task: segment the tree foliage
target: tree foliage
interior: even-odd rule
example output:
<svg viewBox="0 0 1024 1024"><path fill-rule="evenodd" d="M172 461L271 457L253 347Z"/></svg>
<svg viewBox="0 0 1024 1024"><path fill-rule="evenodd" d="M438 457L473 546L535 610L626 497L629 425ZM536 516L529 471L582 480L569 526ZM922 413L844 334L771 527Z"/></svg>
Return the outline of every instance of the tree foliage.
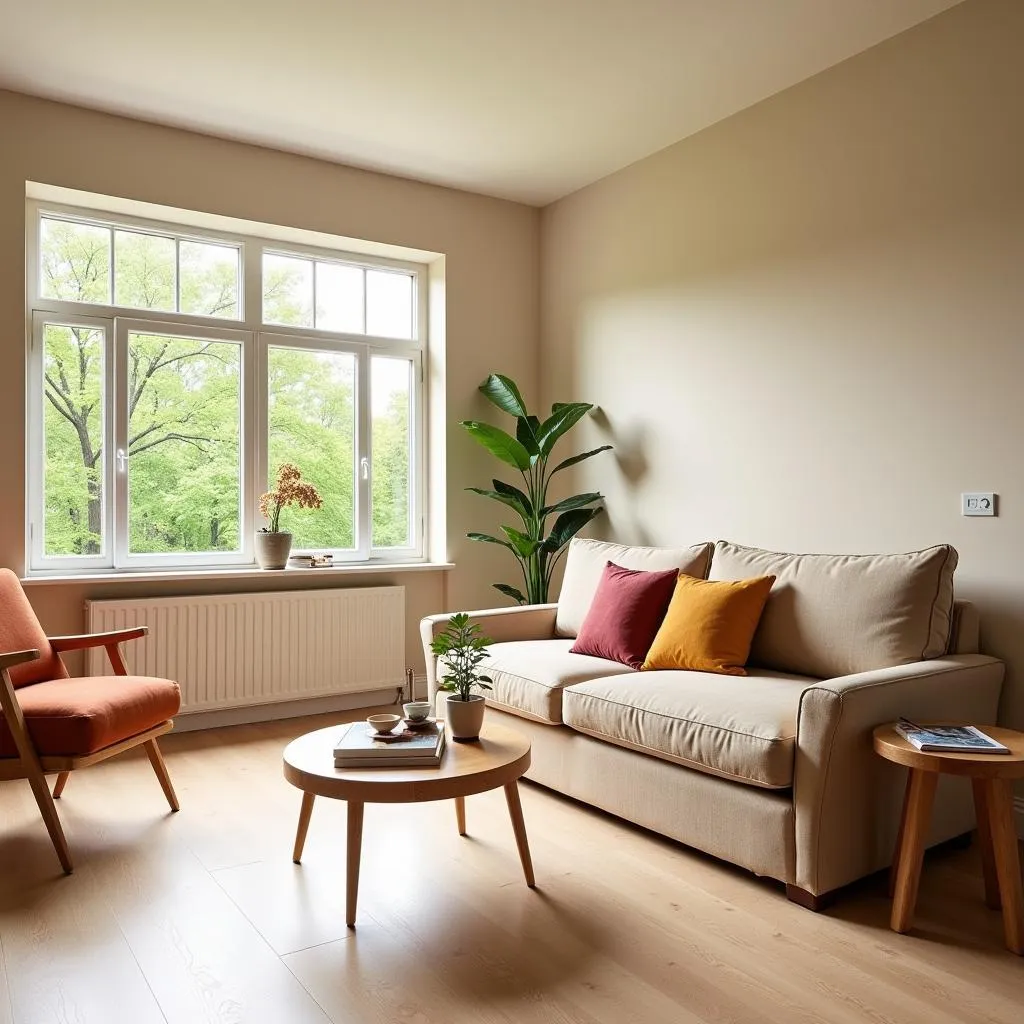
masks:
<svg viewBox="0 0 1024 1024"><path fill-rule="evenodd" d="M129 549L133 553L214 552L240 549L241 390L241 347L232 343L130 332L127 351ZM282 462L296 463L324 498L323 509L296 509L290 522L297 548L352 548L355 543L355 362L351 354L272 346L268 363L268 462L271 479ZM176 290L174 241L142 233L114 231L114 267L108 229L46 220L42 248L43 293L51 298L173 311L177 302L183 312L212 316L236 316L238 297L237 253L231 247L182 242L177 259L180 281ZM53 556L99 554L103 544L104 495L103 467L110 454L104 451L105 392L113 368L106 365L101 329L61 325L57 316L43 331L45 552ZM373 410L372 544L381 547L409 545L409 405L407 388L383 391ZM264 293L275 323L308 323L287 268L269 275Z"/></svg>

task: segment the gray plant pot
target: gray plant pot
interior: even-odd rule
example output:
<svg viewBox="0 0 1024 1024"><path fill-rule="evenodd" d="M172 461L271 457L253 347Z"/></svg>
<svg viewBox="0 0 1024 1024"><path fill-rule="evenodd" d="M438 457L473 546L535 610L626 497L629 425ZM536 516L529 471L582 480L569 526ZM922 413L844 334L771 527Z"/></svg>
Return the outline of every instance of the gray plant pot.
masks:
<svg viewBox="0 0 1024 1024"><path fill-rule="evenodd" d="M458 694L449 694L446 706L446 716L450 737L457 742L470 742L478 739L482 727L485 708L485 698L480 695L471 695L468 701L461 700Z"/></svg>
<svg viewBox="0 0 1024 1024"><path fill-rule="evenodd" d="M257 562L262 569L269 570L281 570L286 568L292 543L292 534L287 532L256 532L255 537L255 553Z"/></svg>

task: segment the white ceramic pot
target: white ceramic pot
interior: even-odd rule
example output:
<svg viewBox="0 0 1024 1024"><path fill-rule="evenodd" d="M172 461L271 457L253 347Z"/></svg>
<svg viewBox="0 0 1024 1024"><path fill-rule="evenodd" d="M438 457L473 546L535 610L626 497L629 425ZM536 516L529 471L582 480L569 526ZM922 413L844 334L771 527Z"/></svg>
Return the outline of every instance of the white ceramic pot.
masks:
<svg viewBox="0 0 1024 1024"><path fill-rule="evenodd" d="M287 532L280 532L274 533L261 531L255 534L255 552L257 562L262 569L275 570L286 569L292 542L292 534Z"/></svg>
<svg viewBox="0 0 1024 1024"><path fill-rule="evenodd" d="M458 694L448 694L446 706L446 716L450 737L457 742L470 742L478 739L482 727L485 708L485 698L480 695L471 695L467 701L462 701Z"/></svg>

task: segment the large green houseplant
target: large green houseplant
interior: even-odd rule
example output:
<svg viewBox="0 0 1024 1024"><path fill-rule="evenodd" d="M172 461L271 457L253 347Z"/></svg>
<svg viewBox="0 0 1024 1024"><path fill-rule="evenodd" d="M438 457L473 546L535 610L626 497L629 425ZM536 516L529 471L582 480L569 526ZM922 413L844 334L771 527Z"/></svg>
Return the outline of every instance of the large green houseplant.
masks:
<svg viewBox="0 0 1024 1024"><path fill-rule="evenodd" d="M554 475L613 447L607 444L572 456L549 466L556 443L594 407L588 403L555 403L545 421L530 413L514 380L493 372L478 388L494 406L516 418L515 436L486 422L465 421L461 424L471 436L505 464L519 471L523 482L522 488L494 478L492 489L468 488L511 508L519 517L523 526L501 526L505 539L474 531L466 535L472 540L504 546L514 555L522 571L524 590L506 583L492 584L497 590L521 604L546 604L552 575L571 538L601 512L602 495L597 492L580 493L549 504L548 492Z"/></svg>

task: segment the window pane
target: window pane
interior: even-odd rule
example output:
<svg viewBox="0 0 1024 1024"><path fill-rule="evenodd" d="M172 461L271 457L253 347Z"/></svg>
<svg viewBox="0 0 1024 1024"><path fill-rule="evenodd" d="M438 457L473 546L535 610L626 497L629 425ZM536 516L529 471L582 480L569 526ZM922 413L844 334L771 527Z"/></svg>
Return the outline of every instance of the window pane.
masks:
<svg viewBox="0 0 1024 1024"><path fill-rule="evenodd" d="M175 242L173 238L116 230L114 234L114 304L133 308L175 311Z"/></svg>
<svg viewBox="0 0 1024 1024"><path fill-rule="evenodd" d="M240 252L236 247L231 246L181 240L179 244L180 312L193 314L238 319L238 291Z"/></svg>
<svg viewBox="0 0 1024 1024"><path fill-rule="evenodd" d="M281 529L294 533L293 549L353 549L355 545L354 515L355 471L355 356L350 353L314 351L272 346L268 353L268 470L272 487L281 463L295 463L305 480L317 487L324 507L316 510L287 507L281 513Z"/></svg>
<svg viewBox="0 0 1024 1024"><path fill-rule="evenodd" d="M104 469L103 430L104 332L97 329L46 324L43 333L43 353L45 378L43 494L44 498L43 551L46 556L98 555L103 552L103 491Z"/></svg>
<svg viewBox="0 0 1024 1024"><path fill-rule="evenodd" d="M364 273L362 268L337 264L316 262L316 327L320 329L352 333L364 333L363 301Z"/></svg>
<svg viewBox="0 0 1024 1024"><path fill-rule="evenodd" d="M408 339L413 338L413 277L407 273L371 270L366 270L366 333L372 335Z"/></svg>
<svg viewBox="0 0 1024 1024"><path fill-rule="evenodd" d="M314 326L313 311L313 262L309 260L264 252L263 259L263 322L286 325L310 327Z"/></svg>
<svg viewBox="0 0 1024 1024"><path fill-rule="evenodd" d="M411 465L410 398L412 383L413 364L410 360L375 356L372 360L371 397L372 431L372 546L376 548L413 547L411 523Z"/></svg>
<svg viewBox="0 0 1024 1024"><path fill-rule="evenodd" d="M41 222L40 246L41 250L41 294L49 298L105 304L110 303L110 232L108 228L43 218Z"/></svg>
<svg viewBox="0 0 1024 1024"><path fill-rule="evenodd" d="M131 333L128 340L129 434L129 549L132 554L174 552L234 552L240 550L240 347L232 343Z"/></svg>

